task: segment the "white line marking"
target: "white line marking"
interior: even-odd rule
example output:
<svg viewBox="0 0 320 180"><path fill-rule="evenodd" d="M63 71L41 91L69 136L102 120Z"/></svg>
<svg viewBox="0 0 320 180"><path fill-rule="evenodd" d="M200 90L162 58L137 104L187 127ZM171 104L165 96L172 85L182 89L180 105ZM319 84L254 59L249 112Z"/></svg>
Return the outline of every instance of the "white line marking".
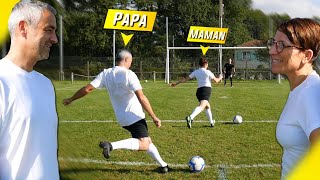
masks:
<svg viewBox="0 0 320 180"><path fill-rule="evenodd" d="M70 158L58 157L59 161L68 162L80 163L84 163L103 164L111 164L122 165L141 166L159 166L159 164L155 163L138 162L122 161L115 161L103 160L99 160L84 158ZM206 168L218 168L222 169L231 168L235 169L244 168L269 168L280 167L280 164L272 163L270 164L251 164L253 165L246 164L232 165L222 164L210 165L206 165ZM169 163L167 164L171 167L186 167L187 169L188 165L186 164L177 164Z"/></svg>
<svg viewBox="0 0 320 180"><path fill-rule="evenodd" d="M63 123L115 123L118 121L114 120L61 120L58 122ZM273 120L246 120L242 122L245 123L275 123L279 121ZM187 121L183 120L160 120L163 122L169 122L180 123L184 123ZM196 120L192 122L195 123L209 123L208 121L202 120ZM220 120L222 121L216 121L216 123L232 123L231 119L230 121ZM146 121L149 122L153 122L151 121Z"/></svg>
<svg viewBox="0 0 320 180"><path fill-rule="evenodd" d="M227 180L227 177L225 172L225 168L219 167L218 168L218 180Z"/></svg>

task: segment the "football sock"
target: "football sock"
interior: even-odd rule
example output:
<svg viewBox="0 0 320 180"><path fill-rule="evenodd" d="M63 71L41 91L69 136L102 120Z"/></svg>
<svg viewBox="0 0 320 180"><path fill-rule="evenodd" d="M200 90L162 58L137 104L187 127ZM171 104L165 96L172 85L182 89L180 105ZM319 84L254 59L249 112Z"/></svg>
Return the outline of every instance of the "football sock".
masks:
<svg viewBox="0 0 320 180"><path fill-rule="evenodd" d="M135 138L130 138L128 139L122 140L114 142L111 143L111 144L113 148L113 150L118 149L122 149L135 150L139 150L139 140Z"/></svg>
<svg viewBox="0 0 320 180"><path fill-rule="evenodd" d="M203 109L199 106L197 106L194 110L190 116L192 120L193 119L198 115L198 114L202 112Z"/></svg>
<svg viewBox="0 0 320 180"><path fill-rule="evenodd" d="M148 148L147 152L155 161L159 163L161 167L167 166L167 163L163 161L156 147L152 142L149 146L149 150Z"/></svg>
<svg viewBox="0 0 320 180"><path fill-rule="evenodd" d="M205 112L206 115L211 124L214 124L213 120L212 115L211 109L206 109Z"/></svg>

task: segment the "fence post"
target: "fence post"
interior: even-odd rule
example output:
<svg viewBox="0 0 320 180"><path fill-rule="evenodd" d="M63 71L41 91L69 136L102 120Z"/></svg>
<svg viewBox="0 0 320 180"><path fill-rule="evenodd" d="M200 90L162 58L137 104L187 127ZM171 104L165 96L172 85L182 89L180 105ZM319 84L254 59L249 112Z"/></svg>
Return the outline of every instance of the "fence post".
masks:
<svg viewBox="0 0 320 180"><path fill-rule="evenodd" d="M90 73L90 69L89 65L90 67L90 63L91 62L87 61L87 78L88 82L90 78L89 79Z"/></svg>
<svg viewBox="0 0 320 180"><path fill-rule="evenodd" d="M153 82L157 81L156 80L156 73L157 72L153 71Z"/></svg>
<svg viewBox="0 0 320 180"><path fill-rule="evenodd" d="M74 75L72 71L71 73L71 84L73 84L74 79Z"/></svg>

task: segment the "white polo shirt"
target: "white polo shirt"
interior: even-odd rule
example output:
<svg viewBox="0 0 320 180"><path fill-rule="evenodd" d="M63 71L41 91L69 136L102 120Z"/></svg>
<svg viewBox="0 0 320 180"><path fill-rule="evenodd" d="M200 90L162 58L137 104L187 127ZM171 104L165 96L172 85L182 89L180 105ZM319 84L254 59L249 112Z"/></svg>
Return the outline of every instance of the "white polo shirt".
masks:
<svg viewBox="0 0 320 180"><path fill-rule="evenodd" d="M108 69L104 69L90 84L96 88L101 88L105 87L108 91L116 116L118 123L122 126L128 126L140 120L145 118L145 114L141 105L137 97L134 92L138 90L142 89L140 82L135 73L130 70L123 67L116 66Z"/></svg>
<svg viewBox="0 0 320 180"><path fill-rule="evenodd" d="M0 180L19 179L28 179L32 180L39 179L45 179L54 180L59 179L59 175L57 153L57 126L58 120L55 103L55 93L51 81L41 74L35 71L27 72L17 66L7 59L0 60Z"/></svg>
<svg viewBox="0 0 320 180"><path fill-rule="evenodd" d="M203 87L211 87L211 80L216 77L214 75L211 71L204 68L200 68L192 72L189 76L190 79L196 78L198 82L198 88Z"/></svg>
<svg viewBox="0 0 320 180"><path fill-rule="evenodd" d="M276 130L276 137L278 141L283 148L282 165L282 174L281 176L283 180L297 163L304 155L308 151L310 144L309 137L312 131L320 127L320 79L318 74L314 70L300 85L290 92L286 103L279 119Z"/></svg>

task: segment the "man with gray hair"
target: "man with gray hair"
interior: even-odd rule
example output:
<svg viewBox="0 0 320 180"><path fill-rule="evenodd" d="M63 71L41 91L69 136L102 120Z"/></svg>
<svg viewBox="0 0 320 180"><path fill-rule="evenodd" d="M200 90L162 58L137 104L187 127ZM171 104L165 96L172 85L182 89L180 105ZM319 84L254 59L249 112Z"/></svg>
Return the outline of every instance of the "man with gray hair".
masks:
<svg viewBox="0 0 320 180"><path fill-rule="evenodd" d="M41 74L33 70L36 63L41 60L48 59L51 46L58 42L56 35L56 20L55 16L56 12L54 8L47 4L42 2L20 1L13 8L8 22L11 39L11 44L9 52L0 62L0 180L23 179L45 179L54 180L59 179L59 171L57 155L57 129L58 119L56 110L55 95L53 86L50 80Z"/></svg>
<svg viewBox="0 0 320 180"><path fill-rule="evenodd" d="M167 163L163 161L156 147L152 142L150 137L149 137L147 124L145 118L145 114L143 108L150 115L157 127L161 127L161 122L154 113L149 101L142 91L142 87L136 74L129 69L131 66L132 60L132 56L130 52L126 50L121 50L118 54L116 60L116 65L115 67L103 70L92 82L79 90L71 97L63 100L64 105L70 104L71 102L84 96L96 89L105 87L109 94L116 116L118 122L122 127L130 132L133 138L130 138L111 143L106 141L100 142L99 146L103 149L103 155L107 160L110 156L110 151L117 149L123 149L145 151L157 162L160 164L159 171L161 173L167 173L169 170Z"/></svg>

